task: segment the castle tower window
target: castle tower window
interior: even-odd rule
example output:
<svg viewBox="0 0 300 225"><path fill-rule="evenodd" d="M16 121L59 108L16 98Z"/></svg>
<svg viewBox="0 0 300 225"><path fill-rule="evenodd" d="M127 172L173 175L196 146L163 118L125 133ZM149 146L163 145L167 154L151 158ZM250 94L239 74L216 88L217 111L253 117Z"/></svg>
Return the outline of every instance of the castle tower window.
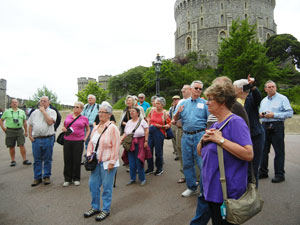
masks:
<svg viewBox="0 0 300 225"><path fill-rule="evenodd" d="M268 40L271 36L269 33L267 33L266 37Z"/></svg>
<svg viewBox="0 0 300 225"><path fill-rule="evenodd" d="M269 20L267 16L266 18L266 25L267 29L269 25Z"/></svg>
<svg viewBox="0 0 300 225"><path fill-rule="evenodd" d="M201 5L200 9L200 13L203 13L203 7Z"/></svg>
<svg viewBox="0 0 300 225"><path fill-rule="evenodd" d="M247 9L247 2L245 2L245 9Z"/></svg>
<svg viewBox="0 0 300 225"><path fill-rule="evenodd" d="M201 27L203 27L204 23L204 21L203 17L201 17L200 22Z"/></svg>
<svg viewBox="0 0 300 225"><path fill-rule="evenodd" d="M187 13L187 17L190 17L190 11L188 9Z"/></svg>
<svg viewBox="0 0 300 225"><path fill-rule="evenodd" d="M190 50L191 48L191 39L189 36L186 40L186 46L187 50Z"/></svg>
<svg viewBox="0 0 300 225"><path fill-rule="evenodd" d="M221 24L224 24L224 15L221 15Z"/></svg>
<svg viewBox="0 0 300 225"><path fill-rule="evenodd" d="M191 25L189 21L188 23L188 31L190 31L191 27Z"/></svg>
<svg viewBox="0 0 300 225"><path fill-rule="evenodd" d="M221 31L219 34L219 41L222 42L222 40L226 38L226 34L225 31Z"/></svg>
<svg viewBox="0 0 300 225"><path fill-rule="evenodd" d="M222 2L221 4L221 9L222 11L224 6Z"/></svg>
<svg viewBox="0 0 300 225"><path fill-rule="evenodd" d="M245 19L249 18L248 17L247 13L246 15L245 13Z"/></svg>

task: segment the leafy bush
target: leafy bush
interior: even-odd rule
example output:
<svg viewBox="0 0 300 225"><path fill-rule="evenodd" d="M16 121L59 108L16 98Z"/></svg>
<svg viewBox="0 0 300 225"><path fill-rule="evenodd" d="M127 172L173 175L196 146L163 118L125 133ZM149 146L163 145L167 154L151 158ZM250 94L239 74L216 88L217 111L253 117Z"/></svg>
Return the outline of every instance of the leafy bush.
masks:
<svg viewBox="0 0 300 225"><path fill-rule="evenodd" d="M294 114L300 114L300 105L297 105L292 103L291 105L294 112Z"/></svg>

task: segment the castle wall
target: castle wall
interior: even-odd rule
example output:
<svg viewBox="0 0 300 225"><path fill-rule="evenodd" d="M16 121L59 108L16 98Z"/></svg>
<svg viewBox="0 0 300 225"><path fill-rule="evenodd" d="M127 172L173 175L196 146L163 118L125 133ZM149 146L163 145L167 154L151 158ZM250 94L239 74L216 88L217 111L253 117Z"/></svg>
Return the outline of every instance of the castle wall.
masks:
<svg viewBox="0 0 300 225"><path fill-rule="evenodd" d="M0 82L0 108L4 110L6 107L6 97L7 83L5 79L1 79Z"/></svg>
<svg viewBox="0 0 300 225"><path fill-rule="evenodd" d="M183 56L192 51L198 52L199 55L204 55L210 60L209 65L216 67L217 63L217 54L221 37L228 37L231 26L233 20L248 18L250 24L257 24L257 37L260 42L265 42L268 38L276 33L276 25L274 21L274 14L275 0L209 0L176 0L174 8L174 14L176 23L175 42L175 56Z"/></svg>

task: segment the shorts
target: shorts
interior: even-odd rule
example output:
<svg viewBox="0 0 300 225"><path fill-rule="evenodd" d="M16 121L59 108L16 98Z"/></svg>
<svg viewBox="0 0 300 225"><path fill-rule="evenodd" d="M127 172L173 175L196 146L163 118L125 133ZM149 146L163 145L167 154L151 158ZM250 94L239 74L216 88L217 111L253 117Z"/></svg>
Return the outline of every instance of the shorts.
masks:
<svg viewBox="0 0 300 225"><path fill-rule="evenodd" d="M17 146L24 146L25 142L25 137L22 128L16 129L7 128L6 132L6 136L5 143L8 148L11 147L15 147L17 141Z"/></svg>

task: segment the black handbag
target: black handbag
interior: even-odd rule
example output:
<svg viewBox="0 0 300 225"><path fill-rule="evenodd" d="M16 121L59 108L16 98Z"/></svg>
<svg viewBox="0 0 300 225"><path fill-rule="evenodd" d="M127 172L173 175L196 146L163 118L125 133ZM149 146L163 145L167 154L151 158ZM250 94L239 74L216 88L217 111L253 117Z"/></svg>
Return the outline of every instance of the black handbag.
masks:
<svg viewBox="0 0 300 225"><path fill-rule="evenodd" d="M69 130L71 129L69 129L70 127L81 115L77 116L67 127L67 132L61 132L58 136L56 141L61 145L64 145L64 137L66 134L66 136L70 134L71 133L73 132Z"/></svg>
<svg viewBox="0 0 300 225"><path fill-rule="evenodd" d="M96 167L98 162L97 157L97 152L99 144L100 139L103 134L106 130L110 124L102 131L102 132L99 137L95 148L94 147L94 151L90 156L86 156L85 154L85 159L84 164L86 171L93 171Z"/></svg>
<svg viewBox="0 0 300 225"><path fill-rule="evenodd" d="M141 120L140 118L136 126L132 132L133 133L129 134L123 139L122 144L123 148L127 151L129 151L131 146L134 134L136 130L139 126L141 122Z"/></svg>

